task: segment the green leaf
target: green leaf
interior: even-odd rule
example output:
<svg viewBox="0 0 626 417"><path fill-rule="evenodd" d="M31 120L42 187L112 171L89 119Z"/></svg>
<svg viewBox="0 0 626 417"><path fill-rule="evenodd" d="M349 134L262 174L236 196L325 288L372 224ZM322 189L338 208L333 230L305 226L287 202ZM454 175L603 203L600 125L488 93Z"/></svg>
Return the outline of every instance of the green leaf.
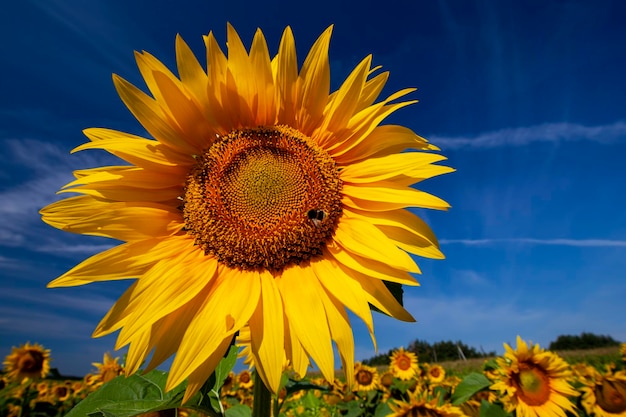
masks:
<svg viewBox="0 0 626 417"><path fill-rule="evenodd" d="M225 415L227 417L251 417L252 413L252 412L251 408L245 405L240 404L235 406L234 406L226 410Z"/></svg>
<svg viewBox="0 0 626 417"><path fill-rule="evenodd" d="M200 390L200 398L196 408L207 413L207 410L211 415L222 416L224 413L220 398L220 391L230 371L232 370L236 363L239 349L236 345L232 344L227 353L217 366L214 372Z"/></svg>
<svg viewBox="0 0 626 417"><path fill-rule="evenodd" d="M331 387L314 384L306 380L301 381L295 380L290 379L288 383L285 385L286 393L285 399L287 398L297 391L304 390L317 390L325 392L333 391Z"/></svg>
<svg viewBox="0 0 626 417"><path fill-rule="evenodd" d="M488 402L483 399L480 406L480 417L506 417L509 415L501 406L494 404Z"/></svg>
<svg viewBox="0 0 626 417"><path fill-rule="evenodd" d="M475 372L467 375L457 386L451 398L452 404L456 406L466 401L473 395L491 385L491 381L484 375L480 373Z"/></svg>
<svg viewBox="0 0 626 417"><path fill-rule="evenodd" d="M165 392L165 384L168 376L166 372L155 370L144 375L136 374L127 377L120 376L110 381L76 405L65 417L128 417L148 412L180 407L186 386L185 382L169 392Z"/></svg>
<svg viewBox="0 0 626 417"><path fill-rule="evenodd" d="M393 412L388 403L386 402L381 402L376 408L375 410L374 417L386 417L392 414Z"/></svg>

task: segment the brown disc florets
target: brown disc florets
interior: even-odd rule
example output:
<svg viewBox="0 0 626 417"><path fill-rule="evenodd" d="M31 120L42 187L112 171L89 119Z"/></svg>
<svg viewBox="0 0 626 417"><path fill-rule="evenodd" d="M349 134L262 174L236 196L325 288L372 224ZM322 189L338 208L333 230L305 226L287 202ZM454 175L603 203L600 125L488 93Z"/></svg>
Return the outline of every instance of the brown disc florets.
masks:
<svg viewBox="0 0 626 417"><path fill-rule="evenodd" d="M245 269L265 268L274 272L321 254L324 247L332 237L341 215L341 182L336 164L328 154L302 133L286 126L275 126L250 129L236 130L221 138L197 158L197 163L188 177L183 198L183 214L186 228L205 253L214 255L227 266Z"/></svg>

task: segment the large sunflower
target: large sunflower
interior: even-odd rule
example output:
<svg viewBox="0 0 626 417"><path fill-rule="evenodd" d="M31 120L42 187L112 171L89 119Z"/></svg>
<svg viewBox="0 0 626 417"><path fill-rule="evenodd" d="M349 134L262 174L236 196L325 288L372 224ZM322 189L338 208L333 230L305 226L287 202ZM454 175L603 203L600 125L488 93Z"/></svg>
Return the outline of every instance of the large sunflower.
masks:
<svg viewBox="0 0 626 417"><path fill-rule="evenodd" d="M494 372L495 382L490 388L499 392L506 410L511 411L515 410L518 417L540 417L549 415L553 416L566 417L566 410L575 414L575 407L568 397L578 395L578 393L568 382L572 375L569 365L556 354L542 349L536 344L530 346L518 336L516 350L512 349L508 344L504 345L506 351L504 356L496 359L499 368Z"/></svg>
<svg viewBox="0 0 626 417"><path fill-rule="evenodd" d="M205 37L207 61L206 71L180 37L176 38L177 77L150 53L136 53L136 60L151 96L116 75L112 78L120 97L152 138L145 138L114 130L93 127L84 132L91 141L74 150L104 149L129 164L75 171L76 179L61 191L82 194L49 205L41 211L44 221L57 228L77 233L109 237L126 242L92 257L50 283L50 287L73 286L107 280L136 279L98 325L94 338L120 330L116 348L130 344L125 369L131 375L153 350L147 369L152 369L176 352L167 383L168 390L189 378L185 400L198 389L214 369L238 331L249 324L251 351L257 371L267 386L276 393L286 360L303 376L312 358L327 380L334 380L333 340L345 367L354 364L354 342L346 307L363 320L374 338L370 304L398 320L413 321L383 282L418 285L411 275L420 271L409 253L432 258L443 258L430 227L405 208L418 207L445 210L450 206L445 201L410 186L422 180L454 170L436 163L446 159L439 154L414 150L438 150L405 126L379 124L393 112L416 101L395 101L415 90L406 88L376 103L389 73L374 74L371 55L359 63L336 92L329 93L330 75L328 52L331 26L315 42L299 70L292 30L285 29L276 55L271 59L262 31L256 31L249 53L230 24L227 29L228 55L223 54L212 33Z"/></svg>

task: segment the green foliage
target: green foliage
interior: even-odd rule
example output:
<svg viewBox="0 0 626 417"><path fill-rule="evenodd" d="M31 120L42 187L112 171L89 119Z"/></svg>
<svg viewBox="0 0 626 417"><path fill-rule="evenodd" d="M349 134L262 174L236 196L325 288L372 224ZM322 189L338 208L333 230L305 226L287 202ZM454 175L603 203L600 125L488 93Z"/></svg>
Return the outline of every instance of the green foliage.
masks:
<svg viewBox="0 0 626 417"><path fill-rule="evenodd" d="M469 399L475 394L491 385L491 381L483 374L479 373L471 373L464 378L456 387L451 398L452 405L459 405Z"/></svg>
<svg viewBox="0 0 626 417"><path fill-rule="evenodd" d="M187 383L185 382L168 392L164 391L168 373L161 371L155 370L145 374L136 374L129 376L120 376L103 385L99 390L91 394L70 411L66 417L131 417L145 413L181 407ZM228 355L220 362L215 371L199 392L189 399L184 406L201 411L212 417L220 417L225 415L220 399L220 390L226 377L236 363L238 350L237 346L231 346ZM236 410L229 413L232 417L245 415L242 410Z"/></svg>
<svg viewBox="0 0 626 417"><path fill-rule="evenodd" d="M606 347L618 346L620 342L607 335L597 335L590 333L583 332L581 335L559 335L556 340L550 343L549 350L567 350L590 349Z"/></svg>

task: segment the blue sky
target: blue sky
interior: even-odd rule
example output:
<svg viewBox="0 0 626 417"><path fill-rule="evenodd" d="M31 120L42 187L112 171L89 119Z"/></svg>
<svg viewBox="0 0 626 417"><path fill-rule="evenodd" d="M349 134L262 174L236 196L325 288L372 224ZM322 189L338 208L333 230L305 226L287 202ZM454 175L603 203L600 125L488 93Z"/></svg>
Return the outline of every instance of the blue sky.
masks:
<svg viewBox="0 0 626 417"><path fill-rule="evenodd" d="M335 24L330 53L334 88L367 53L392 74L383 95L407 87L419 87L413 96L421 102L395 113L387 122L404 124L441 147L458 172L423 183L423 188L451 202L450 212L420 212L438 235L446 261L418 260L422 268L421 287L405 289L405 305L419 322L402 323L376 315L376 332L381 352L418 340L460 340L477 348L502 353L502 342L514 342L516 334L546 346L560 334L598 333L626 342L623 306L626 299L626 197L623 184L626 177L626 25L622 24L626 6L620 1L399 1L381 2L348 1L284 2L134 1L26 0L5 5L0 20L0 295L0 357L9 354L11 347L28 341L41 343L52 350L53 364L64 374L83 375L114 346L114 336L91 340L92 330L128 284L104 283L75 288L47 289L45 284L80 261L112 245L108 240L64 233L42 223L37 210L61 197L54 193L71 179L71 170L115 163L109 156L93 151L70 155L69 150L86 141L81 130L90 127L107 127L139 134L145 134L116 95L111 80L112 72L142 86L132 50L146 50L173 67L175 34L179 33L202 58L202 36L212 29L224 47L227 21L233 24L248 47L257 26L263 29L273 55L285 25L293 27L300 60L325 27ZM357 360L375 354L365 327L355 320Z"/></svg>

